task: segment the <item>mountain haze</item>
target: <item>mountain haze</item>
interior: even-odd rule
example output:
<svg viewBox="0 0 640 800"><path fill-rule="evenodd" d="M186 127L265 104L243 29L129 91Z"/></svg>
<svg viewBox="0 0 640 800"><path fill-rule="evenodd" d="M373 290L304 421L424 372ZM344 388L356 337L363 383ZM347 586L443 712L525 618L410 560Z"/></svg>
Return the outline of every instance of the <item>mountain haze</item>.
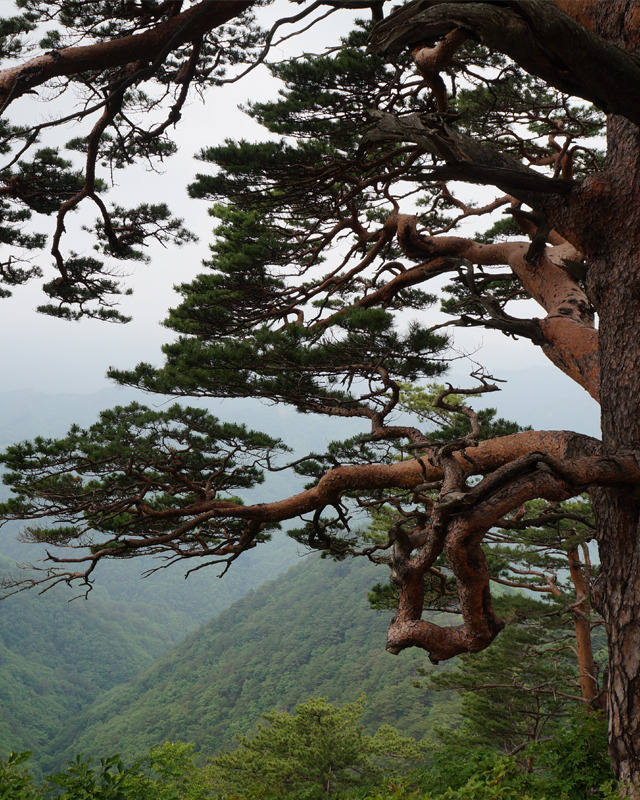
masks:
<svg viewBox="0 0 640 800"><path fill-rule="evenodd" d="M93 704L82 717L75 738L58 744L68 757L79 751L103 754L117 751L127 757L138 756L155 743L171 740L189 741L208 755L231 743L234 735L252 730L262 713L271 709L288 710L310 696L322 696L340 704L355 699L364 691L368 697L363 724L371 730L386 722L420 739L436 721L450 721L454 710L448 698L414 688L417 668L429 665L425 654L410 650L395 658L384 651L388 615L370 611L366 591L385 575L385 570L362 560L335 563L313 556L279 578L251 592L123 686L115 688Z"/></svg>

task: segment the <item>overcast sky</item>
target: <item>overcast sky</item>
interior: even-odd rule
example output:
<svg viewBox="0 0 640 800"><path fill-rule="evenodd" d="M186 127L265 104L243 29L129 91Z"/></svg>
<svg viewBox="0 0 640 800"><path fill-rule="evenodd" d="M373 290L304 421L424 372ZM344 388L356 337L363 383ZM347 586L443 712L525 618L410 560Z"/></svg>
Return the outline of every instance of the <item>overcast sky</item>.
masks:
<svg viewBox="0 0 640 800"><path fill-rule="evenodd" d="M13 298L0 301L0 328L4 346L0 352L1 391L20 389L53 391L93 392L106 387L105 371L108 366L133 367L140 359L158 363L160 345L173 335L159 324L176 298L172 286L195 277L206 254L212 225L205 202L188 200L185 187L204 166L192 158L195 151L229 137L264 138L264 133L255 122L238 110L236 105L252 98L266 99L275 96L278 88L262 67L237 84L207 93L206 105L194 98L183 114L183 121L175 133L180 146L177 154L166 163L163 175L128 169L115 175L118 185L109 193L113 201L123 197L126 204L166 201L200 237L200 242L177 249L150 248L151 264L133 266L134 274L126 280L134 290L134 296L122 299L121 310L135 319L127 325L116 325L93 321L70 323L37 314L32 310L44 300L37 283L16 289ZM507 377L522 369L533 377L531 404L539 404L546 385L553 388L551 405L546 398L544 427L570 427L571 416L567 409L580 409L578 427L594 434L595 407L582 390L552 368L539 350L526 342L515 342L498 333L475 330L459 332L456 340L460 351L472 354L493 376ZM322 32L313 31L304 38L304 46L311 50L317 41L337 40L339 27L345 26L344 16L336 15L333 22L323 24ZM48 116L47 103L27 101L14 109L18 119ZM67 238L65 247L87 252L90 243L79 233L80 215L75 229ZM468 374L473 367L472 361L461 359L454 371L457 379ZM290 54L292 47L300 47L299 41L274 50L275 59ZM52 232L54 220L39 217L37 229ZM513 389L509 405L518 406L524 396ZM65 131L61 142L79 133ZM553 425L555 411L560 424ZM96 216L91 208L88 221Z"/></svg>
<svg viewBox="0 0 640 800"><path fill-rule="evenodd" d="M0 325L4 344L0 356L3 388L47 388L54 390L94 391L105 386L105 370L109 365L132 366L142 359L158 361L160 344L172 338L172 333L159 326L168 308L177 303L173 285L192 279L201 269L202 258L206 258L214 220L207 213L207 202L187 199L186 187L198 171L208 168L192 157L201 149L229 138L261 139L266 133L249 117L238 110L238 105L252 98L268 99L277 96L278 86L264 67L259 67L240 82L207 92L205 105L197 96L192 97L174 134L179 146L177 154L165 162L162 174L146 173L142 167L115 172L116 185L108 192L107 199L129 205L144 202L167 202L175 214L184 217L187 227L200 237L200 242L180 248L148 247L151 264L122 264L122 270L134 271L125 282L135 290L132 298L123 298L119 307L123 313L133 316L133 321L125 326L87 320L71 323L34 313L33 309L46 300L37 283L15 289L13 298L0 302ZM272 51L271 58L276 60L287 56L303 42L308 50L319 40L337 40L345 19L337 14L321 25L322 34L311 32ZM90 202L85 201L81 212L73 216L67 226L69 233L63 241L64 248L92 254L91 242L80 230L82 222L89 223L97 216ZM25 96L12 107L12 119L18 122L34 122L50 118L52 108L39 97ZM69 138L85 132L81 124L72 130L56 132L42 144L54 143L62 147ZM56 219L34 216L34 229L51 234ZM39 258L39 264L48 265L51 260L46 251ZM277 7L267 9L270 20L278 16ZM4 0L0 13L7 13L11 4ZM291 14L291 4L279 2L279 6Z"/></svg>

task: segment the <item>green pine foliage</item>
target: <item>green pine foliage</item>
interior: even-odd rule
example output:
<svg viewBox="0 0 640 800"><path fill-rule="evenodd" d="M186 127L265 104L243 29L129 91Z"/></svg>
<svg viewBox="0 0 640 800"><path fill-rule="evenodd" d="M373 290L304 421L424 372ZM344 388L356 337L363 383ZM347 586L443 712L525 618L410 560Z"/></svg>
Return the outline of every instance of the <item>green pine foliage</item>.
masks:
<svg viewBox="0 0 640 800"><path fill-rule="evenodd" d="M556 153L552 137L566 130L589 141L600 131L601 117L544 85L501 56L469 42L459 53L460 80L450 75L455 102L452 114L433 114L435 98L427 82L417 82L409 53L396 57L392 66L366 50L371 24L360 21L335 50L321 56L307 55L269 67L282 88L277 100L251 103L246 110L268 133L267 142L230 141L203 150L199 157L211 173L198 175L190 189L192 196L212 202L211 213L217 220L207 273L180 287L181 302L164 323L179 336L164 348L164 363L109 372L119 383L158 393L209 398L250 398L286 404L297 410L368 422L376 443L341 443L296 469L317 482L325 468L355 455L356 463L390 462L390 427L402 384L442 376L449 363L448 338L426 318L435 298L421 288L432 250L429 237L454 230L460 206L440 182L427 180L428 169L449 169L452 155L442 142L433 149L383 134L373 123L395 114L405 124L419 117L452 142L474 136L473 154L487 153L489 142L505 144L507 153L495 156L498 169L515 170L511 149L531 164ZM123 475L128 468L122 458L109 463L119 477L95 484L91 460L102 453L74 450L74 430L67 439L43 445L41 470L47 481L33 468L22 481L16 472L27 464L23 455L10 456L11 481L23 500L5 511L28 517L57 508L58 492L63 496L58 543L74 545L90 529L105 532L109 539L89 542L107 557L159 551L158 534L169 535L171 504L176 509L175 530L180 531L186 509L197 508L194 497L210 499L216 494L206 494L203 470L196 466L195 491L178 488L175 459L152 483L150 511L134 497L139 484ZM446 260L433 268L455 274L447 308L463 325L484 324L534 337L535 322L520 324L503 309L514 299L512 275L475 273L472 264ZM104 218L95 229L98 249L123 257L140 259L146 239L185 241L190 235L158 205L134 209L113 208L111 228ZM119 292L97 259L72 257L70 279L46 284L52 299L46 310L71 319L91 311L93 300ZM185 530L179 555L224 551L263 541L269 525L257 535L236 512L224 520L217 509L199 531L193 514ZM358 538L349 529L350 499L303 522L293 535L313 548L345 552ZM78 27L88 38L124 33L128 25L150 25L151 17L134 22L119 10L107 12L101 3L66 8L55 2L51 14L65 27ZM482 435L502 435L516 429L484 411ZM236 440L254 466L270 457L250 437ZM104 429L105 449L117 449L120 427L109 422ZM400 225L398 213L418 207L417 229ZM510 235L514 228L489 221L487 237ZM237 492L220 494L224 501L246 502L246 485L236 485ZM126 85L122 102L144 106L145 98ZM175 406L164 419L165 425L182 425L184 413ZM575 167L581 169L595 154L581 143ZM144 529L151 531L138 548L123 544ZM105 319L118 319L118 312L107 304L94 313ZM73 460L62 471L55 458L59 447ZM535 136L531 149L520 135L524 126ZM376 503L380 493L360 496L359 501ZM110 491L123 510L114 514ZM36 528L34 538L54 536ZM102 12L106 29L95 24ZM31 10L45 13L38 2ZM444 435L456 436L455 425Z"/></svg>
<svg viewBox="0 0 640 800"><path fill-rule="evenodd" d="M509 624L496 641L495 646L481 653L461 656L456 667L449 672L431 673L425 688L459 692L462 697L460 712L464 720L463 728L452 735L466 745L471 742L484 745L498 752L509 753L526 743L557 735L569 711L580 703L575 687L577 673L573 658L539 625L521 626Z"/></svg>
<svg viewBox="0 0 640 800"><path fill-rule="evenodd" d="M567 722L557 734L535 745L531 750L535 764L545 772L549 795L565 797L569 800L581 800L585 797L601 796L606 798L609 792L615 792L613 774L607 751L607 722L602 712L596 712L592 710L575 709Z"/></svg>
<svg viewBox="0 0 640 800"><path fill-rule="evenodd" d="M431 441L442 443L454 441L470 434L472 429L469 417L458 410L461 406L468 406L474 409L478 415L479 433L478 441L512 434L531 428L497 416L497 409L489 407L477 410L475 406L482 397L482 390L465 396L450 393L446 397L446 404L454 409L449 410L434 406L436 399L445 387L441 383L431 382L425 385L402 384L399 408L414 416L425 426L425 432Z"/></svg>
<svg viewBox="0 0 640 800"><path fill-rule="evenodd" d="M56 212L62 202L67 200L81 189L83 184L82 172L72 170L72 162L61 157L58 150L54 148L44 148L36 152L31 161L18 161L18 169L11 179L15 188L15 195L27 206L38 213L48 215ZM0 178L8 179L6 175L0 174ZM97 188L105 189L104 184Z"/></svg>
<svg viewBox="0 0 640 800"><path fill-rule="evenodd" d="M499 585L493 591L493 607L507 625L490 648L479 653L460 656L450 672L430 671L423 687L428 691L455 693L460 699L461 726L457 728L442 726L437 730L431 764L420 780L420 787L436 793L444 784L460 792L498 757L514 756L513 764L528 772L534 764L550 795L585 796L613 777L606 754L606 737L601 718L593 711L584 718L577 659L574 622L577 615L588 620L590 611L583 585L576 587L569 569L569 559L587 587L597 574L597 567L591 564L588 545L593 536L592 510L586 497L560 504L532 502L522 507L512 520L505 520L505 529L489 531L484 550L492 580ZM460 409L475 403L455 394L447 396L444 408L437 401L443 387L435 385L427 387L403 386L401 406L434 429L428 435L432 441L451 442L471 433L470 417ZM440 574L426 579L425 608L456 611L456 590L445 559L438 563ZM495 409L484 409L477 418L481 439L518 432L522 427L495 417ZM391 525L399 525L397 494L396 503L376 508L368 535L374 541L383 540ZM376 584L369 595L371 607L381 610L397 606L397 591L392 584ZM555 742L561 742L573 771L568 768L550 773ZM597 624L591 629L593 651L603 645ZM583 747L575 747L579 727L584 724ZM591 674L592 665L582 666Z"/></svg>
<svg viewBox="0 0 640 800"><path fill-rule="evenodd" d="M24 46L25 41L22 35L27 34L35 28L35 23L36 19L31 13L26 13L0 19L0 57L4 59L14 57L19 54ZM18 3L18 8L23 7L23 4Z"/></svg>
<svg viewBox="0 0 640 800"><path fill-rule="evenodd" d="M78 756L63 769L36 784L27 767L31 752L13 752L5 759L0 759L0 800L38 800L55 797L61 800L151 800L204 800L212 796L205 773L196 765L192 746L180 743L166 743L153 748L142 758L128 765L117 755L95 759Z"/></svg>
<svg viewBox="0 0 640 800"><path fill-rule="evenodd" d="M155 204L143 203L130 210L116 204L110 209L111 229L107 229L103 224L96 223L93 229L86 229L95 236L97 243L93 249L118 259L143 261L148 262L150 258L143 249L151 240L165 246L170 245L179 247L189 242L197 241L197 237L185 228L182 220L172 216L168 206L163 203Z"/></svg>
<svg viewBox="0 0 640 800"><path fill-rule="evenodd" d="M107 549L110 557L126 557L129 553L124 535L149 536L149 552L153 553L161 542L156 538L174 527L172 516L161 513L176 504L184 507L195 506L194 517L198 515L198 501L215 496L232 499L235 491L252 487L263 480L261 467L269 452L282 450L282 443L266 435L248 430L245 426L221 422L201 409L173 406L165 411L156 411L133 403L101 413L99 422L87 429L73 425L65 439L39 439L10 446L3 459L7 472L3 481L11 486L15 495L0 506L4 519L40 518L50 516L56 520L56 526L40 525L26 528L24 535L34 541L59 545L80 539L94 553ZM194 543L209 542L214 548L233 526L233 521L203 519L194 531ZM256 541L268 540L267 526L256 535ZM189 544L185 541L185 556L189 553Z"/></svg>
<svg viewBox="0 0 640 800"><path fill-rule="evenodd" d="M68 320L88 317L113 322L130 321L114 307L120 295L130 293L120 281L121 271L112 267L111 259L134 261L147 259L145 248L152 242L180 244L195 238L164 204L148 204L128 209L115 204L109 208L103 198L118 171L140 164L154 170L179 149L166 130L180 119L180 110L187 97L183 77L189 72L188 84L202 91L224 80L227 69L257 56L266 35L256 23L252 8L201 36L197 48L190 42L177 42L144 65L100 65L64 76L62 93L70 100L59 109L55 92L45 96L49 103L46 116L23 126L0 121L0 153L9 156L0 172L0 242L7 246L0 267L0 297L8 297L11 287L43 275L50 265L42 262L37 251L44 246L44 235L24 232L25 224L38 215L60 215L57 242L54 235L54 276L45 278L42 289L49 299L38 306L40 312ZM94 0L14 0L14 14L0 19L0 57L7 68L41 55L60 59L65 47L91 47L161 27L178 9L175 3L151 0L135 3ZM97 210L98 219L91 228L104 261L68 249L65 235L69 220L67 213L87 203ZM78 125L89 119L90 135L77 136ZM63 157L57 144L66 132L68 158ZM97 120L106 109L109 119ZM8 107L12 92L3 104Z"/></svg>
<svg viewBox="0 0 640 800"><path fill-rule="evenodd" d="M419 757L420 747L390 728L381 728L369 737L357 726L358 702L339 709L322 699L312 699L297 706L295 717L286 713L265 714L271 727L260 727L252 737L244 737L235 753L221 753L204 766L191 744L169 743L154 747L137 761L127 762L118 755L92 759L78 756L62 770L37 782L29 771L30 752L13 753L0 761L0 800L37 800L54 796L63 800L136 800L275 800L286 797L344 800L559 800L578 800L587 796L599 800L620 800L621 796L610 779L599 782L604 776L598 757L574 782L575 771L562 771L586 746L567 737L557 739L563 755L545 774L534 769L523 772L513 758L471 751L462 762L450 763L448 772L434 764L430 770L432 782L435 775L437 788L425 789L417 772L398 777L398 763ZM585 726L601 735L601 720L590 718ZM395 767L383 775L385 757L396 761ZM584 721L575 726L584 735Z"/></svg>
<svg viewBox="0 0 640 800"><path fill-rule="evenodd" d="M296 706L294 713L274 712L261 715L268 725L261 724L252 736L239 737L237 749L218 755L209 761L212 784L219 791L233 793L259 790L284 798L289 797L311 800L340 796L352 786L372 784L379 775L400 769L421 756L421 749L411 737L402 737L390 726L382 726L372 736L364 734L360 722L364 709L364 695L356 701L339 708L330 704L324 698L312 698Z"/></svg>
<svg viewBox="0 0 640 800"><path fill-rule="evenodd" d="M481 800L487 798L518 800L522 798L576 800L587 797L597 800L613 800L619 797L607 755L607 725L602 712L575 708L568 721L551 736L510 756L498 753L489 746L471 736L464 726L454 735L440 735L438 744L431 752L427 766L419 769L411 774L411 787L420 787L414 797L442 800Z"/></svg>
<svg viewBox="0 0 640 800"><path fill-rule="evenodd" d="M145 363L130 371L113 370L110 374L120 382L155 391L216 397L260 397L293 405L299 410L368 418L390 400L390 383L382 374L409 381L441 374L446 366L442 359L448 338L415 321L401 329L396 320L398 309L424 310L434 303L433 295L408 287L380 307L370 308L358 302L364 288L373 291L378 281L369 282L357 274L343 279L326 278L335 286L328 295L313 288L317 268L324 269L324 247L337 246L340 229L349 234L350 224L335 227L334 208L344 202L342 195L356 178L341 173L370 120L366 111L395 73L381 59L365 55L367 29L361 26L348 37L338 52L326 57L308 56L270 68L284 85L279 100L252 104L247 111L274 135L287 136L278 142L231 142L202 151L200 158L218 167L214 175L199 175L190 188L192 196L215 201L210 213L219 220L208 273L179 288L184 301L171 312L165 324L182 335L164 349L167 364L159 370ZM357 199L358 212L376 215L380 200L374 191L365 190ZM370 249L368 242L350 242L346 261ZM357 169L375 171L378 162L363 155ZM390 245L383 252L394 255Z"/></svg>

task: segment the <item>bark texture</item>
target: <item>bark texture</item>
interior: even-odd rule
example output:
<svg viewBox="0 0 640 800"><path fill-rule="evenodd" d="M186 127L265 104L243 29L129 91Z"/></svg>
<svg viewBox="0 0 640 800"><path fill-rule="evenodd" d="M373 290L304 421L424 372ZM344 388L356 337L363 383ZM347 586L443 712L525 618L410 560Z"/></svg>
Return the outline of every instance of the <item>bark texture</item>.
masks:
<svg viewBox="0 0 640 800"><path fill-rule="evenodd" d="M640 132L635 124L620 116L611 116L608 121L607 155L596 204L598 223L597 232L588 243L588 284L591 298L600 319L599 339L601 384L602 436L604 453L638 452L640 448L640 342L640 276L638 272L638 256L640 249ZM635 486L625 490L601 489L595 493L595 508L599 529L599 547L602 569L593 600L605 619L609 650L607 698L610 729L610 753L617 775L631 797L640 797L640 490ZM637 56L639 33L638 17L640 9L634 0L620 0L600 5L595 11L595 31Z"/></svg>
<svg viewBox="0 0 640 800"><path fill-rule="evenodd" d="M598 672L594 658L591 635L591 609L589 603L589 582L586 572L588 565L588 551L585 545L585 565L581 561L578 548L572 548L567 553L570 574L576 593L576 601L572 608L576 641L577 657L582 698L590 704L595 704L599 695L597 676Z"/></svg>
<svg viewBox="0 0 640 800"><path fill-rule="evenodd" d="M469 37L510 56L526 70L565 92L583 97L607 112L623 114L636 123L640 122L640 61L634 53L625 52L625 45L613 36L604 37L593 34L549 0L528 0L519 3L445 2L438 0L415 0L399 9L373 31L372 46L378 52L397 52L406 47L419 47L459 29ZM602 12L596 9L593 13L598 17L594 26L597 34L601 34ZM615 3L600 2L600 6L606 7ZM606 71L599 68L604 62L608 65ZM568 11L572 8L564 3Z"/></svg>
<svg viewBox="0 0 640 800"><path fill-rule="evenodd" d="M415 1L396 11L373 31L373 50L390 53L409 46L417 53L456 31L513 57L520 66L559 89L589 100L608 113L607 156L603 169L577 184L545 185L512 166L492 159L490 151L477 163L466 142L455 141L459 151L443 155L442 147L454 144L446 129L420 131L409 117L401 125L380 119L379 133L417 143L447 160L441 178L460 177L473 182L473 169L493 169L496 184L541 212L561 236L585 257L587 296L548 249L534 264L524 253L512 253L507 262L531 295L548 313L540 322L541 346L552 362L601 400L603 455L619 458L624 454L637 456L640 446L640 270L640 138L637 93L640 86L640 3L636 0L585 3L539 0L511 3ZM640 797L640 489L632 483L628 486L593 489L602 572L594 591L594 603L605 619L610 656L607 695L610 723L610 755L617 775L629 797ZM470 255L469 244L442 240L433 244L437 255L473 258L478 263L491 263L491 248ZM583 694L590 696L594 690L592 654L582 651ZM491 638L492 617L489 606L483 609L486 639ZM576 617L578 641L585 641L587 619ZM593 326L590 306L599 317L599 331ZM473 542L472 521L462 539ZM400 616L407 616L415 602L403 605ZM460 152L475 164L469 168Z"/></svg>
<svg viewBox="0 0 640 800"><path fill-rule="evenodd" d="M637 267L640 248L640 198L639 193L640 145L638 128L622 118L613 118L609 124L609 154L606 166L608 189L605 202L609 207L604 218L609 227L590 268L590 287L600 319L600 348L602 431L604 452L638 451L640 447L640 373L638 369L640 317L640 280ZM627 491L598 490L595 507L599 528L599 546L602 569L596 600L606 624L610 657L608 695L611 755L620 781L640 786L640 492L636 487Z"/></svg>

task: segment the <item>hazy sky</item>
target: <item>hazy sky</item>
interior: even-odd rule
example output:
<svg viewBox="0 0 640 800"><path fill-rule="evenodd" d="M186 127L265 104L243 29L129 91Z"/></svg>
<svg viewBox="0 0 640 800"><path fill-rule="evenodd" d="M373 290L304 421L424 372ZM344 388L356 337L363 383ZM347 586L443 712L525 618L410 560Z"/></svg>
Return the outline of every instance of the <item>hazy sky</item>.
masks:
<svg viewBox="0 0 640 800"><path fill-rule="evenodd" d="M77 323L69 323L34 313L33 309L46 301L37 282L16 289L12 298L0 302L0 326L5 345L0 355L0 372L4 389L25 388L76 389L80 391L93 391L105 385L104 373L108 365L132 366L141 359L157 360L160 344L173 336L159 324L176 300L173 285L192 279L201 269L201 262L207 255L213 221L207 212L207 202L187 199L186 186L198 172L208 168L192 157L198 150L228 138L264 138L265 132L236 106L252 98L266 99L277 96L278 86L264 67L259 67L240 82L207 92L205 105L197 96L191 98L175 131L179 152L164 163L162 174L147 173L141 168L129 168L114 174L116 185L108 192L107 199L129 205L144 202L167 202L175 214L184 217L187 227L199 235L200 242L180 248L148 247L151 264L122 264L122 270L135 271L125 282L134 289L134 297L121 299L120 309L135 319L125 326L88 320ZM320 24L321 34L313 31L272 50L271 59L277 60L290 54L294 47L314 48L317 41L337 41L341 28L347 24L344 13ZM90 202L85 201L81 212L72 216L68 224L69 233L62 242L67 250L91 253L91 242L80 230L82 222L90 224L97 215ZM38 97L26 96L12 107L13 120L22 122L48 119L51 114L50 105ZM87 126L79 126L71 130L67 128L47 140L62 146L70 137L80 135ZM55 219L34 215L34 228L49 234L54 230ZM281 2L266 10L270 19L292 13L291 4ZM52 260L45 250L37 261L46 268ZM8 13L10 4L5 0L1 13Z"/></svg>
<svg viewBox="0 0 640 800"><path fill-rule="evenodd" d="M126 283L134 288L134 296L122 299L121 310L135 318L129 325L116 325L93 321L70 323L37 314L32 310L44 300L37 283L16 290L12 299L0 301L0 326L4 344L0 354L1 391L24 389L58 391L91 392L106 387L105 371L108 366L130 367L142 360L159 362L159 346L173 335L159 324L177 297L171 287L196 275L206 254L213 221L207 214L207 202L187 200L186 187L197 171L207 168L192 158L195 151L228 137L264 138L264 133L256 123L237 109L237 105L251 98L267 99L277 93L277 85L271 81L263 67L236 84L207 93L206 104L194 97L185 112L176 134L180 147L178 153L165 164L164 174L148 174L139 168L114 174L117 184L109 194L111 199L129 204L166 201L200 237L199 243L180 248L150 248L151 264L123 268L135 270ZM515 342L498 333L476 330L459 332L456 339L462 351L473 354L495 377L505 377L517 370L533 370L537 390L543 393L546 377L556 387L552 408L590 407L581 389L557 374L539 350L526 342ZM317 41L337 40L339 30L346 25L344 15L335 15L332 21L307 34L303 42L306 49L316 48ZM26 100L14 110L18 118L45 118L49 112L46 102ZM65 247L90 253L90 242L80 232L81 216L77 215ZM467 376L474 364L464 359L455 365L455 376ZM302 44L294 41L274 51L275 58L283 57ZM54 219L38 217L36 229L51 233ZM66 130L60 142L80 133ZM96 217L92 207L85 222ZM589 420L586 427L593 428L593 411ZM45 252L41 262L49 263ZM287 14L292 8L285 2Z"/></svg>

